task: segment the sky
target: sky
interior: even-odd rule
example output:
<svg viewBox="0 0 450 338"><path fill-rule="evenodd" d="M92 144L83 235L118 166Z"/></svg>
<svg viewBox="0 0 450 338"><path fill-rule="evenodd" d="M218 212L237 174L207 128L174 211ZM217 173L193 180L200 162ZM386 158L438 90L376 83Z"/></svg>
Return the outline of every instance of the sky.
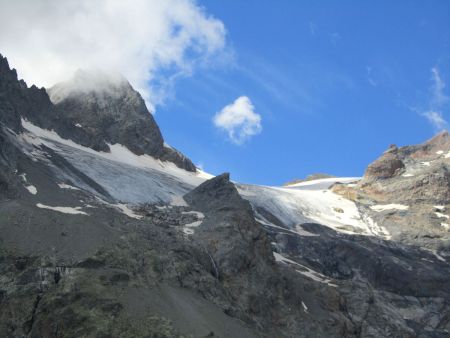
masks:
<svg viewBox="0 0 450 338"><path fill-rule="evenodd" d="M215 173L230 171L234 180L259 184L276 185L314 173L327 173L339 176L362 176L365 168L392 144L405 145L421 143L447 127L445 121L450 119L450 112L447 100L450 89L444 85L450 81L450 1L224 1L204 0L199 3L211 14L222 21L227 31L227 39L234 52L233 64L203 71L179 81L175 87L175 97L160 108L155 116L169 142L180 148L206 170ZM261 120L259 130L240 145L230 139L226 131L217 128L211 121L211 117L241 96L248 97Z"/></svg>
<svg viewBox="0 0 450 338"><path fill-rule="evenodd" d="M450 1L364 1L210 0L129 0L76 1L36 0L0 0L0 50L28 83L47 87L70 76L77 68L101 68L122 73L142 94L161 129L167 143L179 149L197 165L214 175L230 171L233 180L254 184L276 185L315 173L325 173L341 176L361 176L367 166L392 144L404 145L421 143L447 127L450 120Z"/></svg>

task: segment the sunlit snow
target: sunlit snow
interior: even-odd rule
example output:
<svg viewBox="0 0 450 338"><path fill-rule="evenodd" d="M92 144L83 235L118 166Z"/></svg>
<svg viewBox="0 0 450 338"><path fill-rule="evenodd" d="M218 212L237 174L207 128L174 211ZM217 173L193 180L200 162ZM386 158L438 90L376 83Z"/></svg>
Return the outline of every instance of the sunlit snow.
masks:
<svg viewBox="0 0 450 338"><path fill-rule="evenodd" d="M80 207L74 207L76 208L70 207L58 207L60 206L55 207L44 205L40 203L38 203L35 205L39 208L51 210L56 211L61 213L70 214L77 214L88 215L87 213L80 210L82 208Z"/></svg>
<svg viewBox="0 0 450 338"><path fill-rule="evenodd" d="M29 155L42 160L48 160L39 148L42 143L62 156L76 168L106 190L118 203L114 206L130 217L139 218L126 204L157 203L178 206L187 206L182 196L213 176L199 170L194 173L182 169L170 162L164 162L147 155L136 155L121 144L110 145L110 152L99 152L62 138L55 132L42 129L25 120L21 121L27 132L20 135L21 140L36 150ZM355 203L329 190L330 186L336 183L353 184L360 178L353 177L349 178L329 178L303 182L284 187L259 186L235 183L239 193L252 204L255 210L263 208L279 219L288 230L302 236L316 236L298 226L304 223L318 223L344 233L353 234L375 235L389 238L389 234L384 228L379 226L369 217L361 213ZM104 199L100 194L85 182L74 176L66 177L71 173L61 172L62 179L73 182L77 187L91 192ZM257 215L258 221L272 224L261 215ZM66 184L60 188L68 188Z"/></svg>
<svg viewBox="0 0 450 338"><path fill-rule="evenodd" d="M33 185L29 184L25 173L21 174L19 176L24 184L24 186L31 194L36 195L37 193L37 188Z"/></svg>
<svg viewBox="0 0 450 338"><path fill-rule="evenodd" d="M79 188L63 183L59 183L58 186L62 189L78 190L80 190Z"/></svg>
<svg viewBox="0 0 450 338"><path fill-rule="evenodd" d="M37 189L36 187L32 185L27 185L29 186L25 186L25 187L31 194L36 195L37 193Z"/></svg>
<svg viewBox="0 0 450 338"><path fill-rule="evenodd" d="M372 210L380 212L380 211L395 210L408 210L410 206L398 204L386 204L384 205L374 205L369 207L372 209Z"/></svg>
<svg viewBox="0 0 450 338"><path fill-rule="evenodd" d="M326 284L333 287L337 287L337 285L332 283L332 279L331 279L324 275L305 266L285 257L278 253L274 252L273 253L274 257L277 262L280 262L293 265L298 267L301 269L295 269L297 272L315 281Z"/></svg>
<svg viewBox="0 0 450 338"><path fill-rule="evenodd" d="M192 228L195 228L201 225L205 216L203 213L196 211L185 211L181 213L187 215L191 214L196 216L198 220L188 224L185 224L183 227L183 232L188 235L190 235L194 234L194 229Z"/></svg>

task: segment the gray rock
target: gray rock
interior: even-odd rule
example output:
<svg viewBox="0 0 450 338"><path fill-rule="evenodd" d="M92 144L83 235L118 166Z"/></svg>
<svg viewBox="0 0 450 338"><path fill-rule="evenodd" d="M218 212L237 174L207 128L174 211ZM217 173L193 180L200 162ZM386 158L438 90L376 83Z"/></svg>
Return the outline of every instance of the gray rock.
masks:
<svg viewBox="0 0 450 338"><path fill-rule="evenodd" d="M76 142L100 151L109 151L108 144L122 144L137 155L146 154L162 160L173 162L178 166L189 171L196 171L195 167L190 160L176 150L164 145L164 141L159 128L154 119L147 109L144 101L138 92L133 89L126 79L118 75L113 77L102 74L92 74L79 70L72 80L54 86L48 90L60 119L69 123L58 124L57 129L65 138L70 138Z"/></svg>

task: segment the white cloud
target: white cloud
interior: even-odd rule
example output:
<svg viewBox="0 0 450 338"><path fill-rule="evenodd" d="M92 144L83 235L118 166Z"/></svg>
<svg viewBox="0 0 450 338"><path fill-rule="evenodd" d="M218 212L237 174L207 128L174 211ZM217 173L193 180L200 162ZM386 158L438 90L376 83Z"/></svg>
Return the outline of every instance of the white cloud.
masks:
<svg viewBox="0 0 450 338"><path fill-rule="evenodd" d="M437 106L441 106L447 102L449 98L446 96L444 92L445 84L441 77L438 69L434 67L434 68L431 69L432 75L433 84L432 89L432 105Z"/></svg>
<svg viewBox="0 0 450 338"><path fill-rule="evenodd" d="M254 107L248 96L241 96L234 101L233 103L226 106L219 112L215 114L213 121L215 126L226 131L231 141L237 144L242 144L251 137L258 134L262 131L261 120L261 116L254 112Z"/></svg>
<svg viewBox="0 0 450 338"><path fill-rule="evenodd" d="M0 52L9 58L10 64L18 69L19 76L23 78L30 84L48 87L56 83L67 79L79 68L99 68L106 71L121 72L151 105L150 110L164 98L164 88L180 74L189 74L196 63L222 50L225 45L225 29L222 22L210 16L193 0L129 0L63 0L18 0L12 1L0 0Z"/></svg>
<svg viewBox="0 0 450 338"><path fill-rule="evenodd" d="M431 124L436 128L434 129L440 130L447 129L448 125L447 121L442 116L441 112L435 111L429 111L422 114L422 115L426 117Z"/></svg>
<svg viewBox="0 0 450 338"><path fill-rule="evenodd" d="M432 85L430 89L431 93L431 97L429 103L430 109L422 113L423 117L424 115L437 131L448 128L448 123L443 114L442 110L445 109L447 103L449 99L447 95L444 93L445 83L442 79L438 69L435 67L431 69L432 78Z"/></svg>

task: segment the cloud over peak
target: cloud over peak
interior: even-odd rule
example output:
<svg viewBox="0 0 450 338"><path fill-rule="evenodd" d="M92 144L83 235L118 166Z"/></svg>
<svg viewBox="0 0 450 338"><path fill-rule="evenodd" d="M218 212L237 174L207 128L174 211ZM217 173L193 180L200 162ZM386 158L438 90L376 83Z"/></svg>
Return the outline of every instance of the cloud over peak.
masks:
<svg viewBox="0 0 450 338"><path fill-rule="evenodd" d="M141 92L152 110L164 97L164 88L175 75L190 73L194 64L222 50L225 45L225 29L222 22L210 16L193 0L132 0L128 1L114 0L67 0L63 2L56 0L40 0L32 1L18 0L16 1L3 1L0 13L0 41L1 51L27 82L46 87L67 79L79 68L94 68L122 73L136 89Z"/></svg>
<svg viewBox="0 0 450 338"><path fill-rule="evenodd" d="M250 99L246 96L241 96L232 103L226 106L219 112L215 114L213 121L215 126L225 131L232 142L239 145L244 143L253 136L258 134L262 131L261 116L254 112L254 107Z"/></svg>

